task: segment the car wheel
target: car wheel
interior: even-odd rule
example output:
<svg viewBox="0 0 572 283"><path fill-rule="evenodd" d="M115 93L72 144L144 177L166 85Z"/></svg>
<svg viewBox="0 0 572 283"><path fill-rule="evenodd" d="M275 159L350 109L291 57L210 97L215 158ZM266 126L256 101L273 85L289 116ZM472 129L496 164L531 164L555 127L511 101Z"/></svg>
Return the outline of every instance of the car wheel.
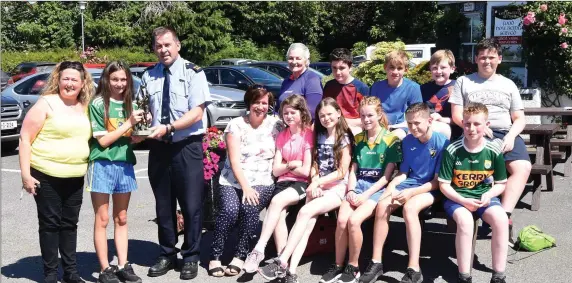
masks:
<svg viewBox="0 0 572 283"><path fill-rule="evenodd" d="M1 151L4 153L9 153L15 151L17 147L18 149L19 143L19 141L18 140L14 141L10 141L2 142L1 147Z"/></svg>

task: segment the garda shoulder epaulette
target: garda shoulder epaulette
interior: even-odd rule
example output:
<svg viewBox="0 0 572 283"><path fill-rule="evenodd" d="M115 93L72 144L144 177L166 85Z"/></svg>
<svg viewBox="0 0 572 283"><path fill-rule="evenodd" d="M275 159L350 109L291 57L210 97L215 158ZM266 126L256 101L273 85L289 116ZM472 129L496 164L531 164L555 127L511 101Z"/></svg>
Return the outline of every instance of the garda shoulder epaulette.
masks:
<svg viewBox="0 0 572 283"><path fill-rule="evenodd" d="M197 73L198 73L204 70L199 66L193 63L189 63L191 62L185 64L186 69L191 69Z"/></svg>

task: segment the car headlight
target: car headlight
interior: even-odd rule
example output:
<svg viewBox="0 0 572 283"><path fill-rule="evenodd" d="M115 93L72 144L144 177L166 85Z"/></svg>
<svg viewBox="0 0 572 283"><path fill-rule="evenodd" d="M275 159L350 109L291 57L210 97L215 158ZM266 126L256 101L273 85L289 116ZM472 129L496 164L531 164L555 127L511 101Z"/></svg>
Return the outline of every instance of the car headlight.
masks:
<svg viewBox="0 0 572 283"><path fill-rule="evenodd" d="M218 108L241 109L245 109L246 108L244 102L234 101L214 101L212 105Z"/></svg>

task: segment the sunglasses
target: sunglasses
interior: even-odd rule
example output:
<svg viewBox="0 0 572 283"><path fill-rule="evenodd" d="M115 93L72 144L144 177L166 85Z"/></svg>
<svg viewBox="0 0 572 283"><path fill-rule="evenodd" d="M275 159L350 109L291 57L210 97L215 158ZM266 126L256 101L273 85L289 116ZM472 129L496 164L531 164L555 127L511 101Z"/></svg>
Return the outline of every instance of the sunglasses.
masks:
<svg viewBox="0 0 572 283"><path fill-rule="evenodd" d="M251 86L252 89L259 90L267 90L265 86L260 84L255 84Z"/></svg>
<svg viewBox="0 0 572 283"><path fill-rule="evenodd" d="M84 69L84 68L83 64L77 61L65 61L60 64L60 70L62 70L69 69L69 68L78 70L83 71Z"/></svg>

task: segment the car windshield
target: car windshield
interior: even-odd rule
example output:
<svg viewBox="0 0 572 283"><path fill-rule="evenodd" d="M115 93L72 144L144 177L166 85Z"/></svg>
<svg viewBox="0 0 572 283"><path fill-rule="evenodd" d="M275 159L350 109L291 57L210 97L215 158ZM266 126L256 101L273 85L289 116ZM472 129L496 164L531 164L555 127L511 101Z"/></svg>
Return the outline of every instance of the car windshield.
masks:
<svg viewBox="0 0 572 283"><path fill-rule="evenodd" d="M271 84L281 84L283 80L278 76L274 74L255 67L250 67L252 68L246 68L240 69L240 73L241 72L252 79L256 84L266 85Z"/></svg>

